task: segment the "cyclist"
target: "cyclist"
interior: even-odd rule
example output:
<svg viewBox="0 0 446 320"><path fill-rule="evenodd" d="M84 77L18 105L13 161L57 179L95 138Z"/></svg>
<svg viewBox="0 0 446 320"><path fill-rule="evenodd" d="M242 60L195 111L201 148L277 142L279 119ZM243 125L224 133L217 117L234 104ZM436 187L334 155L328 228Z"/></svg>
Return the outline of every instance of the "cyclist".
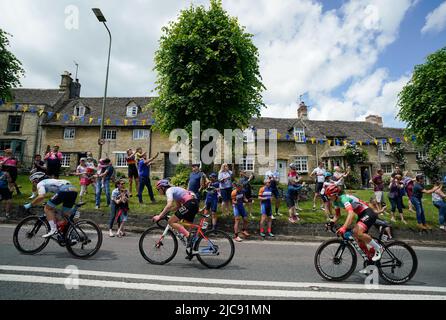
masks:
<svg viewBox="0 0 446 320"><path fill-rule="evenodd" d="M194 193L183 188L172 186L168 179L162 179L156 184L156 188L161 195L165 195L167 198L167 204L161 213L152 218L155 223L171 211L175 211L175 213L168 221L169 225L180 234L180 240L189 246L191 238L190 233L181 222L183 220L188 224L192 224L196 214L199 210L199 203Z"/></svg>
<svg viewBox="0 0 446 320"><path fill-rule="evenodd" d="M354 236L358 241L358 243L364 251L364 245L369 245L373 247L375 251L372 261L377 261L381 259L384 248L374 240L371 236L367 234L368 230L375 224L378 214L365 203L356 197L351 195L344 194L338 186L334 185L329 185L325 191L327 196L333 203L336 213L335 217L330 222L336 223L340 216L342 207L348 211L348 215L343 226L336 232L343 236L353 221L354 215L357 214L358 218L357 222L353 230Z"/></svg>
<svg viewBox="0 0 446 320"><path fill-rule="evenodd" d="M36 172L29 177L29 180L33 183L37 183L37 188L38 196L30 203L24 204L25 210L39 204L44 200L47 193L54 193L54 196L48 201L44 207L45 214L50 226L50 232L42 236L44 238L50 237L58 233L57 226L57 222L55 214L57 205L62 204L62 210L64 214L71 211L76 201L78 193L75 187L67 180L53 179L42 172Z"/></svg>

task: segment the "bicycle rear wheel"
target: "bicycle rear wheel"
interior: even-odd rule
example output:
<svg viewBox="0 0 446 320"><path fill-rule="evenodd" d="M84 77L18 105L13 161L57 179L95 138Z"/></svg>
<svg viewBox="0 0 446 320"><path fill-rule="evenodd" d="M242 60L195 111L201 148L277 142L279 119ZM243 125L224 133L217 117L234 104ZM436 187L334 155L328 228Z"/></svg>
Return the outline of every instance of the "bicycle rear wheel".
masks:
<svg viewBox="0 0 446 320"><path fill-rule="evenodd" d="M357 257L354 248L348 243L340 239L332 239L324 242L316 251L314 261L315 267L320 276L325 279L331 281L341 281L346 279L353 273L356 268L357 262Z"/></svg>
<svg viewBox="0 0 446 320"><path fill-rule="evenodd" d="M166 236L163 238L162 236L165 230L157 226L153 226L145 231L140 238L139 245L139 249L141 254L145 260L152 264L161 265L165 264L171 261L175 256L177 252L178 248L178 242L176 237L171 230L168 230Z"/></svg>
<svg viewBox="0 0 446 320"><path fill-rule="evenodd" d="M385 250L382 255L381 260L376 264L383 279L392 284L402 284L413 278L417 270L418 262L416 254L412 248L407 244L401 241L392 241L384 246Z"/></svg>
<svg viewBox="0 0 446 320"><path fill-rule="evenodd" d="M42 238L42 235L47 234L50 229L49 223L45 220L41 220L36 216L27 217L20 222L14 230L13 239L14 246L22 253L31 255L39 252L45 248L49 242L50 238Z"/></svg>
<svg viewBox="0 0 446 320"><path fill-rule="evenodd" d="M194 249L196 251L197 259L205 266L212 269L222 268L223 267L230 263L233 258L235 251L234 243L231 237L226 233L220 230L210 230L204 233L204 238L200 237L195 244Z"/></svg>
<svg viewBox="0 0 446 320"><path fill-rule="evenodd" d="M88 220L80 220L73 225L69 227L65 235L66 241L66 247L69 252L74 256L78 258L89 258L95 255L99 250L102 244L102 232L96 223L92 221Z"/></svg>

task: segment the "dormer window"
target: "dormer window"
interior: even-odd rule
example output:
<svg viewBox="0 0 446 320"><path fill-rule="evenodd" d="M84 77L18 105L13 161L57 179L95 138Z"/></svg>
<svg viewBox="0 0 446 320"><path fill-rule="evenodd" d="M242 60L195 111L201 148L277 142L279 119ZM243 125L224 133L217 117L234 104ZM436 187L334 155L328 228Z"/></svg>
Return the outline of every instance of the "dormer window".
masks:
<svg viewBox="0 0 446 320"><path fill-rule="evenodd" d="M136 103L133 102L127 105L126 117L136 117L138 113L138 105L137 107Z"/></svg>
<svg viewBox="0 0 446 320"><path fill-rule="evenodd" d="M305 131L304 128L294 128L294 133L295 141L298 142L304 142L305 135Z"/></svg>
<svg viewBox="0 0 446 320"><path fill-rule="evenodd" d="M76 107L75 105L74 111L74 115L80 117L85 116L86 111L86 107L84 105L80 104L79 103Z"/></svg>

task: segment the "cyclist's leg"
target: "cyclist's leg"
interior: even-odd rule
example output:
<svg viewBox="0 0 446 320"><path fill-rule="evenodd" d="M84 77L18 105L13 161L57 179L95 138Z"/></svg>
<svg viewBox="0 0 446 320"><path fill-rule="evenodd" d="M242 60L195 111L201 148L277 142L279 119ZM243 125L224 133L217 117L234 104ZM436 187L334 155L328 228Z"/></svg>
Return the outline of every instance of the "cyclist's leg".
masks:
<svg viewBox="0 0 446 320"><path fill-rule="evenodd" d="M175 215L174 215L168 220L168 224L174 229L183 235L187 238L189 235L189 231L186 230L186 229L180 222L181 219Z"/></svg>

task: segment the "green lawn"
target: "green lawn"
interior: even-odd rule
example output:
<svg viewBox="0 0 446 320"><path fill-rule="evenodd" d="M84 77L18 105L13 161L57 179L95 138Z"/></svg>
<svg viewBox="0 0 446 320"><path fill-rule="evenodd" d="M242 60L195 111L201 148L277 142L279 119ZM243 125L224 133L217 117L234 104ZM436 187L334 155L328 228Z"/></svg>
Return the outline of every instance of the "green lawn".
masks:
<svg viewBox="0 0 446 320"><path fill-rule="evenodd" d="M131 214L144 214L151 215L158 214L163 208L166 202L165 198L159 195L154 188L156 200L155 204L150 203L147 191L143 195L144 204L139 205L135 190L133 190L133 197L131 198L130 205ZM305 201L298 204L305 210L299 214L305 223L321 223L325 222L325 215L322 210L312 211L312 201ZM26 176L22 175L18 177L18 183L21 187L22 195L18 196L14 194L13 204L23 204L31 201L27 198L31 195L31 184ZM427 223L438 228L438 211L433 205L430 196L424 196L423 201ZM94 191L91 185L88 190L88 194L84 196L84 200L87 204L83 208L84 211L91 211L108 212L109 208L105 207L105 194L102 195L101 204L104 206L98 210L95 209ZM405 218L408 223L407 227L415 228L417 224L416 215L405 208L404 213ZM353 190L352 193L361 199L368 201L373 194L372 190ZM287 220L288 216L287 209L284 201L282 201L279 212L283 214L279 219ZM259 202L255 199L253 210L255 217L254 219L259 219L260 215ZM79 179L76 177L60 177L72 181L74 185L79 185ZM406 226L399 221L399 216L397 213L397 222L392 225L399 227L406 227ZM386 194L385 199L388 205L388 211L390 211L390 204ZM390 215L380 216L390 222ZM407 197L403 199L408 209ZM345 217L345 210L342 215ZM204 205L202 201L201 206Z"/></svg>

